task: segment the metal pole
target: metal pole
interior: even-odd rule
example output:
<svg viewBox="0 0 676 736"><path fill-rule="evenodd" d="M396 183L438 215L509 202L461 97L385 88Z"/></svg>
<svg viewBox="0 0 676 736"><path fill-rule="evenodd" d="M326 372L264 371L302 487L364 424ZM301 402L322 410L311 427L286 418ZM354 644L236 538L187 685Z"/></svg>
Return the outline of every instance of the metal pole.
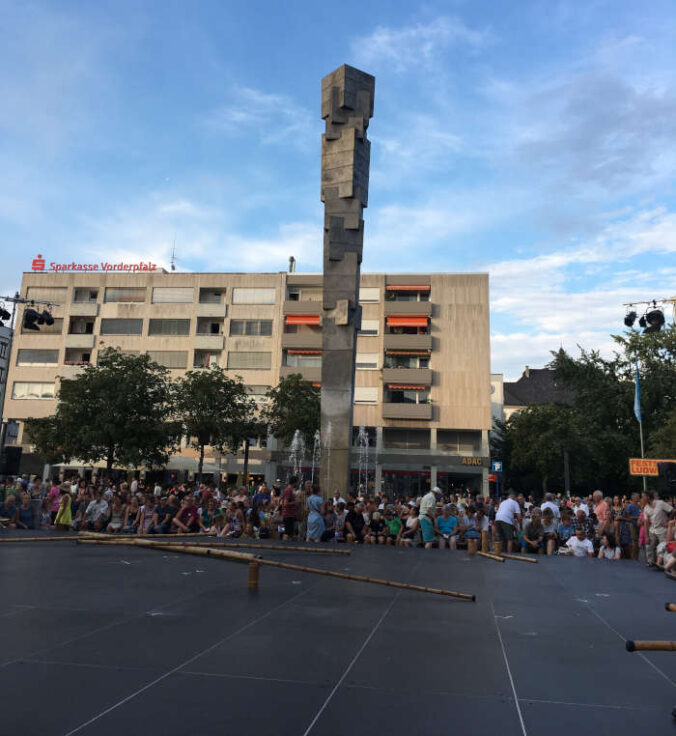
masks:
<svg viewBox="0 0 676 736"><path fill-rule="evenodd" d="M569 457L569 453L567 449L564 449L564 487L566 495L569 499L570 495L570 478Z"/></svg>

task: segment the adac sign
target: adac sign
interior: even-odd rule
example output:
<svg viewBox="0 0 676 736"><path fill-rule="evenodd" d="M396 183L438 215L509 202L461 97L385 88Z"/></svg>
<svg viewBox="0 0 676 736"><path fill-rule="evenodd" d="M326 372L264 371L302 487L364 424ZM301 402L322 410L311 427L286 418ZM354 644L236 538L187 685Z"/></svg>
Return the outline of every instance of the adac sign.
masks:
<svg viewBox="0 0 676 736"><path fill-rule="evenodd" d="M487 458L479 457L461 457L461 465L467 466L471 466L482 467L488 464Z"/></svg>
<svg viewBox="0 0 676 736"><path fill-rule="evenodd" d="M32 271L37 272L45 271L56 272L129 272L133 273L143 271L153 271L158 270L157 264L148 261L130 262L120 262L116 263L105 261L94 263L82 263L76 262L64 263L50 262L49 265L40 253L32 262Z"/></svg>

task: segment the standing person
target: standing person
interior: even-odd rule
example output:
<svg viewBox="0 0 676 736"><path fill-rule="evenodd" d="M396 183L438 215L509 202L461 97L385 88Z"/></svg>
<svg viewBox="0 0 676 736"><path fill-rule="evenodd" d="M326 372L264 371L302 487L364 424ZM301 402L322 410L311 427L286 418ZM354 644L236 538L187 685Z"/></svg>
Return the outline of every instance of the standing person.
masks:
<svg viewBox="0 0 676 736"><path fill-rule="evenodd" d="M425 549L431 548L437 531L435 521L437 499L441 497L441 489L438 487L434 487L423 496L420 502L419 519Z"/></svg>
<svg viewBox="0 0 676 736"><path fill-rule="evenodd" d="M634 560L638 560L639 539L639 518L641 514L640 497L638 493L632 493L629 501L624 508L619 518L620 525L625 524L628 526L631 537L631 546L628 555L624 555Z"/></svg>
<svg viewBox="0 0 676 736"><path fill-rule="evenodd" d="M597 533L599 537L612 530L611 515L611 511L609 503L603 496L602 492L597 490L591 495L594 503L594 513L597 517L598 523Z"/></svg>
<svg viewBox="0 0 676 736"><path fill-rule="evenodd" d="M306 501L308 511L307 522L306 541L321 542L325 529L324 519L321 514L323 503L318 485L311 485L309 495Z"/></svg>
<svg viewBox="0 0 676 736"><path fill-rule="evenodd" d="M512 553L515 528L515 523L520 524L522 519L521 508L516 500L516 496L514 492L510 492L508 498L501 502L496 515L496 541L501 541L506 544L508 553Z"/></svg>
<svg viewBox="0 0 676 736"><path fill-rule="evenodd" d="M647 566L652 567L656 567L656 552L658 545L666 540L668 524L669 519L673 512L673 507L660 499L658 492L653 492L652 497L647 493L643 493L642 497L645 504L643 509L646 544L646 554Z"/></svg>
<svg viewBox="0 0 676 736"><path fill-rule="evenodd" d="M54 522L55 529L62 531L68 531L70 528L73 520L71 507L72 497L70 492L65 492L60 496L59 508L55 517Z"/></svg>
<svg viewBox="0 0 676 736"><path fill-rule="evenodd" d="M298 483L298 478L295 476L290 476L288 484L282 492L282 517L284 528L283 539L287 540L293 538L295 532L295 528L297 515L297 510L295 493Z"/></svg>

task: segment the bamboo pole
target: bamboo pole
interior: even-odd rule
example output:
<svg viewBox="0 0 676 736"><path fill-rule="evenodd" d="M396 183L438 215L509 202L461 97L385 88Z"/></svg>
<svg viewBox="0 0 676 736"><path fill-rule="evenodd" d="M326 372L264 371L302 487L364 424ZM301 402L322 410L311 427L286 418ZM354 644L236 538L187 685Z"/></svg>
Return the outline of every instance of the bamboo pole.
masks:
<svg viewBox="0 0 676 736"><path fill-rule="evenodd" d="M501 556L505 558L532 563L536 563L538 562L537 558L533 558L520 555L516 555L504 553L503 552Z"/></svg>
<svg viewBox="0 0 676 736"><path fill-rule="evenodd" d="M626 648L628 652L641 651L676 651L676 641L636 641L628 640L626 643Z"/></svg>
<svg viewBox="0 0 676 736"><path fill-rule="evenodd" d="M248 590L250 591L254 591L258 589L259 575L259 564L256 562L249 562L248 569L249 567Z"/></svg>
<svg viewBox="0 0 676 736"><path fill-rule="evenodd" d="M672 612L676 612L676 604L672 603L665 603L665 610Z"/></svg>
<svg viewBox="0 0 676 736"><path fill-rule="evenodd" d="M260 565L276 567L360 582L364 582L409 590L453 597L465 600L475 601L475 595L445 590L408 584L381 579L335 572L321 569L268 560L250 554L234 552L195 545L180 546L168 544L159 544L150 540L140 539L132 539L126 543L132 546L138 546L157 550L216 557L243 562L256 562ZM119 544L119 542L105 539L80 539L78 544Z"/></svg>
<svg viewBox="0 0 676 736"><path fill-rule="evenodd" d="M505 561L504 557L486 552L480 551L477 552L478 555L495 561L502 562L504 563Z"/></svg>
<svg viewBox="0 0 676 736"><path fill-rule="evenodd" d="M215 557L241 562L250 562L259 559L256 555L245 553L216 549L204 546L190 545L183 546L153 543L152 541L143 539L115 540L99 539L79 539L77 544L93 544L107 546L133 546L166 551L171 551L181 553Z"/></svg>
<svg viewBox="0 0 676 736"><path fill-rule="evenodd" d="M15 537L0 539L0 543L10 543L33 542L51 542L74 541L79 538L76 536L71 535L62 537L56 536L32 537Z"/></svg>
<svg viewBox="0 0 676 736"><path fill-rule="evenodd" d="M403 589L458 598L464 600L475 601L476 598L474 594L459 593L442 589L433 588L368 577L325 570L275 561L269 560L261 559L257 561L260 565L276 567L343 579L376 584Z"/></svg>
<svg viewBox="0 0 676 736"><path fill-rule="evenodd" d="M467 546L468 554L470 557L476 554L478 546L478 539L467 539Z"/></svg>
<svg viewBox="0 0 676 736"><path fill-rule="evenodd" d="M177 546L195 544L238 548L286 551L295 551L313 553L352 555L352 549L334 549L323 547L306 547L290 545L281 545L250 542L232 542L218 538L213 539L201 535L202 541L185 542L181 540L192 535L124 535L120 536L90 532L81 532L81 538L92 538L105 539L119 543L124 543L129 539L144 539L151 540L159 538L163 539L163 543Z"/></svg>

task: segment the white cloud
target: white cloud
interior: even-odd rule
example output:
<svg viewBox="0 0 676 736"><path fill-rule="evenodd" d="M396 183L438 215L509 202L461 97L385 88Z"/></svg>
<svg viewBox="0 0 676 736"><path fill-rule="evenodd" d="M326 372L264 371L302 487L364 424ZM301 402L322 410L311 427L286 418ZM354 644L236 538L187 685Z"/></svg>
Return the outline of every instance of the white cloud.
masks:
<svg viewBox="0 0 676 736"><path fill-rule="evenodd" d="M228 100L203 118L203 123L209 131L230 136L245 136L254 133L263 145L286 144L291 143L302 149L316 145L320 124L316 115L312 115L309 110L295 101L288 95L268 93L245 86L234 86L228 94Z"/></svg>
<svg viewBox="0 0 676 736"><path fill-rule="evenodd" d="M398 28L379 26L370 34L355 38L351 44L352 52L360 63L374 67L386 65L398 73L412 67L427 66L434 62L443 51L453 45L463 45L475 50L485 45L491 36L487 31L479 31L469 27L458 17L441 16L427 23L418 23Z"/></svg>

